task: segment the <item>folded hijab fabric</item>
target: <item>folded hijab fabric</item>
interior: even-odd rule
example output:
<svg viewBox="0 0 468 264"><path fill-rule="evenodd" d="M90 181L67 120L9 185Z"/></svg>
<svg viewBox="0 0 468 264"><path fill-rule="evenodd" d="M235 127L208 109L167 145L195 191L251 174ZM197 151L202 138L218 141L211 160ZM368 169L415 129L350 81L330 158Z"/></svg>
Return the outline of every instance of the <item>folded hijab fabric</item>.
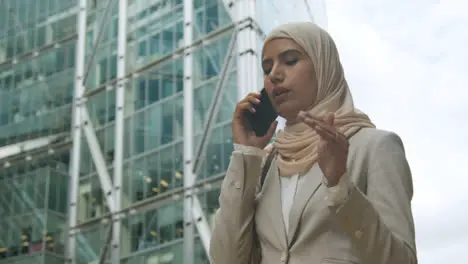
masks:
<svg viewBox="0 0 468 264"><path fill-rule="evenodd" d="M292 40L302 47L313 62L318 83L317 97L315 102L311 102L311 107L307 110L311 115L322 117L331 112L335 113L335 119L334 124L338 131L342 133L348 138L355 134L360 129L366 127L376 127L366 115L354 107L352 96L345 78L344 73L335 44L327 32L311 22L297 22L282 25L274 29L267 37L264 45L273 39L282 38L287 38ZM290 126L286 125L284 131L278 132L274 145L278 152L277 164L281 176L290 176L306 172L317 162L317 147L320 137L314 130L304 123L298 123Z"/></svg>

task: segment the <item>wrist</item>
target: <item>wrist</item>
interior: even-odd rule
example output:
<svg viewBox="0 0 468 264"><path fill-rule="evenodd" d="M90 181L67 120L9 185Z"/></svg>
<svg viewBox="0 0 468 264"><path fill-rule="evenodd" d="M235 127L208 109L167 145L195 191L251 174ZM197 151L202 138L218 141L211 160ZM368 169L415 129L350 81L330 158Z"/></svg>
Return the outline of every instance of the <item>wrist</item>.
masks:
<svg viewBox="0 0 468 264"><path fill-rule="evenodd" d="M345 170L340 171L340 172L333 175L330 175L330 177L325 177L326 181L325 183L328 188L333 187L339 184L340 181L342 177L346 172L346 170Z"/></svg>
<svg viewBox="0 0 468 264"><path fill-rule="evenodd" d="M327 178L326 177L326 181L325 183L328 188L335 187L337 184L338 186L339 180L340 179L336 180L337 179L330 180Z"/></svg>

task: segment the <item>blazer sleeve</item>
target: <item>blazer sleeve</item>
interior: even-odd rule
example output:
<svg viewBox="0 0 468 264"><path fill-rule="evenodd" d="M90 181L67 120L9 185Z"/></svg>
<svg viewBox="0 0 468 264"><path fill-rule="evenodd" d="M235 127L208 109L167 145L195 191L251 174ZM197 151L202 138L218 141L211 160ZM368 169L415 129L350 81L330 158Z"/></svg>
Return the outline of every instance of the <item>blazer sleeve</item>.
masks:
<svg viewBox="0 0 468 264"><path fill-rule="evenodd" d="M367 194L365 195L354 183L350 183L349 199L336 211L339 220L351 239L361 257L363 264L417 264L417 259L415 241L415 231L411 205L413 193L412 178L401 139L394 133L387 132L378 139L370 153L367 176Z"/></svg>
<svg viewBox="0 0 468 264"><path fill-rule="evenodd" d="M219 200L220 207L216 214L214 227L210 244L210 255L212 264L255 264L260 263L261 257L254 228L255 200L257 185L261 172L263 157L254 153L234 151L224 180L222 184Z"/></svg>

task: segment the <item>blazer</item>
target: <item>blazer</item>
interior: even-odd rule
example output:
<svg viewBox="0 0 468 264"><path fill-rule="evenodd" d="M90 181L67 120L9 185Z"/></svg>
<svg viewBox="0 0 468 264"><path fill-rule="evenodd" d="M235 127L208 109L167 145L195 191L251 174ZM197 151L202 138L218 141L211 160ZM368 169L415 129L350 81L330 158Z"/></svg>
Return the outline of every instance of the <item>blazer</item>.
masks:
<svg viewBox="0 0 468 264"><path fill-rule="evenodd" d="M327 187L322 184L323 173L316 164L306 176L295 198L289 216L289 230L286 234L282 218L279 174L274 158L260 192L257 186L265 158L234 151L221 190L219 199L220 207L217 212L210 244L210 257L213 264L358 264L417 264L414 224L411 207L411 201L413 193L412 178L401 140L395 133L365 127L349 139L350 146L349 150L347 172L349 179L349 188L348 197L344 203L338 206L329 206L325 201L327 197Z"/></svg>

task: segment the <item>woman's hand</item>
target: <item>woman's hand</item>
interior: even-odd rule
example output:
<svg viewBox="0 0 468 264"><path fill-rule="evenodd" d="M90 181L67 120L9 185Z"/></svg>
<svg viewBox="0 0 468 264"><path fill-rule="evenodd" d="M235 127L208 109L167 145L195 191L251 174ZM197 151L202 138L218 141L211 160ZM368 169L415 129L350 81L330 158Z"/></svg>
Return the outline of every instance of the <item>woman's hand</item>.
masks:
<svg viewBox="0 0 468 264"><path fill-rule="evenodd" d="M313 116L306 112L299 112L299 119L314 129L321 138L317 146L318 162L319 166L328 182L328 187L335 186L347 169L347 160L349 143L345 136L342 133L338 132L334 125L334 114L330 113L324 118L318 118Z"/></svg>
<svg viewBox="0 0 468 264"><path fill-rule="evenodd" d="M233 139L234 143L243 145L248 146L256 147L262 149L268 144L275 132L277 125L277 121L274 121L271 125L268 131L265 135L261 137L257 137L254 131L250 127L246 119L245 114L248 110L253 113L255 112L255 105L260 104L260 94L256 93L251 93L238 103L235 110L232 122L232 131Z"/></svg>

